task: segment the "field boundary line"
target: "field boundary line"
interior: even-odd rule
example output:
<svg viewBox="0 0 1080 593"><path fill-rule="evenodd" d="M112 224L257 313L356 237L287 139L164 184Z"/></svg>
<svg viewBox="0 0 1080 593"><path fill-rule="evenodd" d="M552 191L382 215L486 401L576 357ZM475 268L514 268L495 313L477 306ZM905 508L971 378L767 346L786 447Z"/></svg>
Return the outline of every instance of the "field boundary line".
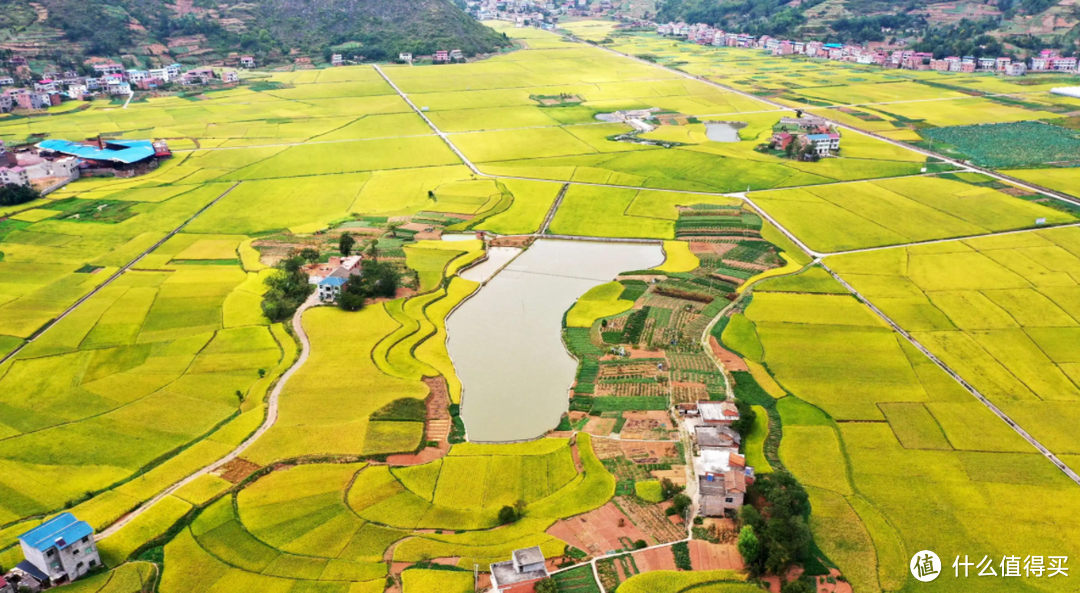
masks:
<svg viewBox="0 0 1080 593"><path fill-rule="evenodd" d="M237 181L215 199L205 205L158 241L119 269L108 278L74 303L24 341L16 348L0 359L0 365L11 359L27 346L38 339L54 326L103 289L115 281L128 271L136 264L167 241L180 232L195 219L230 193L244 181Z"/></svg>
<svg viewBox="0 0 1080 593"><path fill-rule="evenodd" d="M823 253L819 257L827 257L885 250L960 241L975 240L982 238L1004 236L1065 228L1080 227L1080 222L1053 225L1048 225L1011 230L947 238L926 240L907 243L873 247L862 248L851 250Z"/></svg>
<svg viewBox="0 0 1080 593"><path fill-rule="evenodd" d="M980 392L918 341L908 332L902 328L822 261L815 262L826 270L839 282L892 328L920 351L1008 425L1067 476L1071 480L1080 486L1080 475L1070 468L1063 462Z"/></svg>
<svg viewBox="0 0 1080 593"><path fill-rule="evenodd" d="M552 204L540 228L536 234L543 235L547 233L552 222L570 186L570 183L564 183Z"/></svg>
<svg viewBox="0 0 1080 593"><path fill-rule="evenodd" d="M965 170L979 172L991 177L1049 197L1075 205L1080 205L1080 199L1028 182L925 149L883 136L874 132L864 130L828 117L815 114L841 129L850 131L880 140L901 148L940 160ZM698 81L735 94L788 111L806 110L802 107L793 107L765 98L759 97L714 81L704 76L698 76L676 69L642 59L604 46L589 44L572 35L561 36L576 43L583 43L637 62L676 73L685 78Z"/></svg>
<svg viewBox="0 0 1080 593"><path fill-rule="evenodd" d="M439 129L427 116L425 112L418 108L415 104L382 70L377 64L373 64L374 69L394 90L425 122L444 142L473 173L486 177L495 177L483 173L462 153L454 143L449 140L446 133Z"/></svg>
<svg viewBox="0 0 1080 593"><path fill-rule="evenodd" d="M950 238L837 252L822 252L812 249L750 198L748 194L753 192L716 192L650 188L600 183L568 181L564 181L554 209L560 204L569 185L578 185L642 191L661 191L669 193L716 196L740 199L751 206L757 213L767 220L806 253L816 258L842 254L938 242L953 241L979 237L1028 231L1033 229L1014 230L968 237ZM936 158L965 170L976 170L1002 181L1006 181L1055 199L1079 205L1080 200L1074 200L1036 186L995 173L922 149L829 119L841 128L881 140L909 151ZM487 178L500 179L510 179L559 183L555 180L515 176L503 176L484 173L453 143L448 134L440 130L376 64L372 66L464 163L476 175ZM721 89L789 111L794 109L766 99L760 98L709 80L650 62L605 47L601 49L634 61L672 71L686 78L697 80ZM920 173L916 174L884 178L837 181L830 183L758 190L764 192L875 181L881 179L895 179L913 177L935 176L940 173ZM575 240L589 240L583 236L544 235L553 218L554 210L550 210L537 236ZM640 242L653 240L624 238L621 242ZM576 37L568 36L573 41L581 43Z"/></svg>
<svg viewBox="0 0 1080 593"><path fill-rule="evenodd" d="M266 417L258 429L226 455L214 462L190 474L162 491L110 525L95 536L95 541L100 541L115 533L161 501L195 480L220 468L238 457L261 437L276 423L278 416L278 401L285 385L291 377L308 360L311 350L310 341L302 325L303 314L310 308L319 304L317 293L313 293L298 309L292 319L293 330L301 343L300 353L291 366L279 377L267 399Z"/></svg>

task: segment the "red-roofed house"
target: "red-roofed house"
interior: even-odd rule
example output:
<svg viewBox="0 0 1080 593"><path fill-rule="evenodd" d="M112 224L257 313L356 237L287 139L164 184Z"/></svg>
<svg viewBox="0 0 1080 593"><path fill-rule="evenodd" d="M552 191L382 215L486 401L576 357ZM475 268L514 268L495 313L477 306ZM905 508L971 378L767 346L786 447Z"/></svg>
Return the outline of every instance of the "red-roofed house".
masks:
<svg viewBox="0 0 1080 593"><path fill-rule="evenodd" d="M794 137L790 134L786 132L777 132L772 136L772 140L776 149L779 150L786 150L793 140Z"/></svg>

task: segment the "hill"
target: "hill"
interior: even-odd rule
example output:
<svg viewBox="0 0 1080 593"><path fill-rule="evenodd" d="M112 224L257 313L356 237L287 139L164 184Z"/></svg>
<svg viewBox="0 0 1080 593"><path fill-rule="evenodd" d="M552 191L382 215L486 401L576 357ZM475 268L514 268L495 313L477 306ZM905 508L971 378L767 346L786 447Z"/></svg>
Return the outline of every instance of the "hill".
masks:
<svg viewBox="0 0 1080 593"><path fill-rule="evenodd" d="M231 53L254 54L261 64L290 61L294 55L307 55L317 63L334 50L372 60L391 59L401 52L428 54L440 49L460 49L467 55L490 52L509 44L507 38L474 20L448 0L262 0L254 3L235 0L7 0L0 4L0 51L27 57L33 67L49 64L66 70L91 57L125 58L132 65L146 66L174 62L202 64L223 60Z"/></svg>
<svg viewBox="0 0 1080 593"><path fill-rule="evenodd" d="M788 36L842 42L886 42L892 45L919 45L918 49L953 55L1010 52L1023 54L1047 48L1076 52L1080 28L1080 5L1073 0L956 0L949 2L930 0L683 0L661 0L657 16L658 21L702 22L723 28L759 35Z"/></svg>

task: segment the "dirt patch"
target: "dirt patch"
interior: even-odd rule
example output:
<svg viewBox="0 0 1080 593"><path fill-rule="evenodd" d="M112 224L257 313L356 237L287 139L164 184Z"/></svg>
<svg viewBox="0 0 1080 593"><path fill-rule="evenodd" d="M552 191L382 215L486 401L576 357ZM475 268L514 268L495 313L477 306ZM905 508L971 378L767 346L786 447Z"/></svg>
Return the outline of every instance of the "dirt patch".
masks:
<svg viewBox="0 0 1080 593"><path fill-rule="evenodd" d="M535 237L529 236L504 236L502 237L496 237L490 241L490 246L495 247L505 247L524 248L531 244L535 239Z"/></svg>
<svg viewBox="0 0 1080 593"><path fill-rule="evenodd" d="M597 436L606 436L610 434L616 422L616 418L606 418L590 417L583 429L584 432Z"/></svg>
<svg viewBox="0 0 1080 593"><path fill-rule="evenodd" d="M621 438L625 440L646 439L677 439L677 431L666 411L630 411L623 414L625 422L621 432Z"/></svg>
<svg viewBox="0 0 1080 593"><path fill-rule="evenodd" d="M640 539L647 539L646 533L637 527L631 519L612 502L608 502L603 507L575 517L558 521L547 530L548 534L563 540L593 556L619 551L633 549L633 543Z"/></svg>
<svg viewBox="0 0 1080 593"><path fill-rule="evenodd" d="M734 353L724 348L718 342L715 337L710 336L709 341L710 347L714 356L720 360L726 370L730 372L735 371L747 371L749 370L743 359Z"/></svg>
<svg viewBox="0 0 1080 593"><path fill-rule="evenodd" d="M692 540L688 545L691 558L691 564L694 570L743 570L745 566L734 542L715 544L702 540ZM775 590L780 590L777 586Z"/></svg>
<svg viewBox="0 0 1080 593"><path fill-rule="evenodd" d="M642 572L646 572L660 570L676 570L673 554L669 546L665 548L656 548L637 552L633 554L635 566Z"/></svg>
<svg viewBox="0 0 1080 593"><path fill-rule="evenodd" d="M261 466L241 458L235 458L224 465L215 472L218 476L234 484L238 484L253 473L261 468Z"/></svg>

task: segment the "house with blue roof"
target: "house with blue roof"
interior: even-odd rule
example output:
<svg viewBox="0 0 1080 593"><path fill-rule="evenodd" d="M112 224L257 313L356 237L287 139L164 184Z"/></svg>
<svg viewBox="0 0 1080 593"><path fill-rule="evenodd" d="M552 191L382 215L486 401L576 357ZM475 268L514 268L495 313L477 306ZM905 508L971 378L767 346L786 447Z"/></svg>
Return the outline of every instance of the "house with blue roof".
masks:
<svg viewBox="0 0 1080 593"><path fill-rule="evenodd" d="M18 537L26 561L16 568L37 578L44 575L53 585L76 580L102 563L94 539L94 530L88 523L79 520L69 512L64 512Z"/></svg>
<svg viewBox="0 0 1080 593"><path fill-rule="evenodd" d="M829 133L825 134L810 134L805 137L812 145L816 154L823 157L828 156L834 152L839 150L840 146L840 135L836 133Z"/></svg>
<svg viewBox="0 0 1080 593"><path fill-rule="evenodd" d="M318 292L320 300L325 301L330 301L335 300L340 295L341 291L347 280L346 278L330 276L318 282Z"/></svg>

